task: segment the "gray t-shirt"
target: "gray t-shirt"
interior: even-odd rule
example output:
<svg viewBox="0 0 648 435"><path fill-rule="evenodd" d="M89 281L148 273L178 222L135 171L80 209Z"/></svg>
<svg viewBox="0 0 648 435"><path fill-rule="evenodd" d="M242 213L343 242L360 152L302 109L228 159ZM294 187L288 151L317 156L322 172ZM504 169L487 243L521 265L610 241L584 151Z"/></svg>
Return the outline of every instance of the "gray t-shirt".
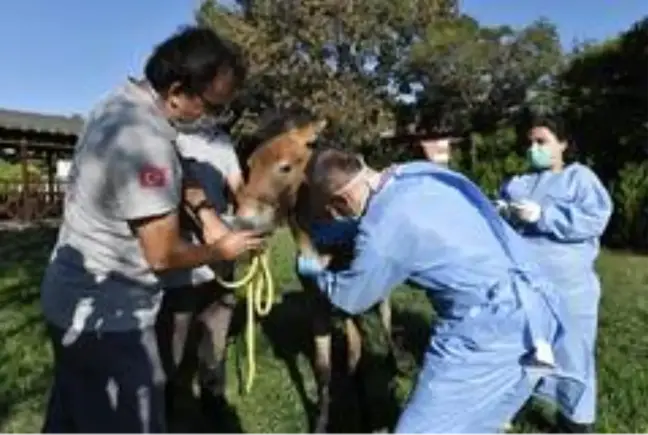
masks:
<svg viewBox="0 0 648 435"><path fill-rule="evenodd" d="M228 188L227 178L234 174L242 172L230 137L221 131L198 131L190 133L179 133L177 141L177 148L182 158L185 172L200 183L208 199L212 203L219 214L225 213L228 209L228 204L225 192ZM222 275L229 273L233 266L233 262L219 262L208 266L203 266L189 270L177 270L166 272L162 278L165 287L173 288L191 285L195 286L215 279L215 272ZM182 234L185 240L199 244L199 240L191 230L191 227L183 228Z"/></svg>
<svg viewBox="0 0 648 435"><path fill-rule="evenodd" d="M153 273L144 257L138 240L128 221L164 214L178 208L181 197L182 169L174 144L177 134L157 105L153 95L130 80L111 93L92 110L76 145L65 202L62 226L41 286L41 300L45 317L54 324L67 330L71 337L85 330L122 331L148 327L154 323L161 300L161 284L158 276Z"/></svg>

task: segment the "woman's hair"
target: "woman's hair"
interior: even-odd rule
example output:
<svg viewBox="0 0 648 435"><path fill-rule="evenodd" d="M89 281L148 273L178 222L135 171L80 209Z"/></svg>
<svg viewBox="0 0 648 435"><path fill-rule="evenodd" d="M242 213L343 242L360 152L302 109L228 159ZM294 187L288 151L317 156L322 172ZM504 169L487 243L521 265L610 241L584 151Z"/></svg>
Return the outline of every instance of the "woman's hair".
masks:
<svg viewBox="0 0 648 435"><path fill-rule="evenodd" d="M553 133L560 142L565 142L566 146L563 156L564 161L567 162L575 161L578 155L576 146L571 137L568 126L562 117L556 115L544 114L529 114L518 129L518 133L522 134L521 140L522 142L532 128L541 127L545 127Z"/></svg>
<svg viewBox="0 0 648 435"><path fill-rule="evenodd" d="M528 131L535 127L544 127L550 130L556 137L559 141L564 142L568 142L569 138L567 128L565 123L561 118L556 116L542 115L535 115L531 117L531 118L526 130Z"/></svg>

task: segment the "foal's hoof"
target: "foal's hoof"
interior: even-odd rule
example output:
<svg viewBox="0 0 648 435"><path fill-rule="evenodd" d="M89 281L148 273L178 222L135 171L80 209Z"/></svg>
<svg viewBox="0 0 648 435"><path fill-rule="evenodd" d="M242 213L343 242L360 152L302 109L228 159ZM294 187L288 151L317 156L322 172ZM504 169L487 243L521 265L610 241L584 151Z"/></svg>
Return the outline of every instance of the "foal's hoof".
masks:
<svg viewBox="0 0 648 435"><path fill-rule="evenodd" d="M325 410L317 413L317 417L315 421L315 427L313 430L313 435L327 435L328 433L329 418L328 413L328 408Z"/></svg>
<svg viewBox="0 0 648 435"><path fill-rule="evenodd" d="M327 433L328 419L326 416L319 416L317 420L313 433Z"/></svg>

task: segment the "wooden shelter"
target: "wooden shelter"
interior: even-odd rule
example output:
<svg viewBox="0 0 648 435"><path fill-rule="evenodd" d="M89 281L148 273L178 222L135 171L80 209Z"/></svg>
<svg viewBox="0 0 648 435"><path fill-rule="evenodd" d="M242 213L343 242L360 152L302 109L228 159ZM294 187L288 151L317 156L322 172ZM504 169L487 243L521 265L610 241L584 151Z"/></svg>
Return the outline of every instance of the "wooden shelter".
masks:
<svg viewBox="0 0 648 435"><path fill-rule="evenodd" d="M28 222L60 217L62 211L63 195L65 188L65 180L56 180L56 166L58 159L70 159L77 139L84 122L80 116L69 117L0 109L0 220L14 220Z"/></svg>

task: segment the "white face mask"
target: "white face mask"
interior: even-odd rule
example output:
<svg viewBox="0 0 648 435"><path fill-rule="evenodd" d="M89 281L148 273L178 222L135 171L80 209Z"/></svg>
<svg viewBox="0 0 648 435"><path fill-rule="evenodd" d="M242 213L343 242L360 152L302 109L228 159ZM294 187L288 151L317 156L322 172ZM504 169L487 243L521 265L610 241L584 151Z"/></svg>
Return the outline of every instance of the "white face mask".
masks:
<svg viewBox="0 0 648 435"><path fill-rule="evenodd" d="M191 121L187 121L177 120L173 122L174 125L177 130L183 133L192 133L200 131L209 131L215 129L218 125L217 119L210 115L203 115L197 119Z"/></svg>
<svg viewBox="0 0 648 435"><path fill-rule="evenodd" d="M437 164L442 165L447 165L450 160L450 139L437 139L435 140L428 140L421 142L420 146L422 147L424 154L428 160Z"/></svg>
<svg viewBox="0 0 648 435"><path fill-rule="evenodd" d="M442 165L447 165L449 162L450 158L449 153L437 153L432 156L431 159L432 162Z"/></svg>

